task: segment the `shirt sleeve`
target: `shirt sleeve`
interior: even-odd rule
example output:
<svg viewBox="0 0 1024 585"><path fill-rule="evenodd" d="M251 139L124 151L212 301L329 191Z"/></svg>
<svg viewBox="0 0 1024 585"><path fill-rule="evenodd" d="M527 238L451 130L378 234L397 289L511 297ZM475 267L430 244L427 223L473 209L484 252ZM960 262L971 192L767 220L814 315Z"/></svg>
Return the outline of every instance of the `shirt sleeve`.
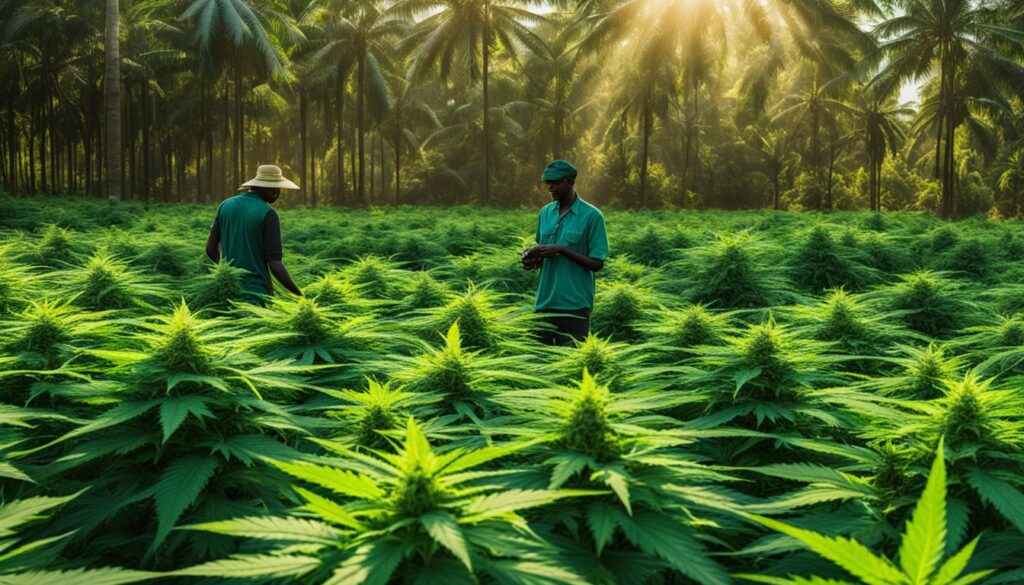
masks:
<svg viewBox="0 0 1024 585"><path fill-rule="evenodd" d="M588 243L589 257L599 260L605 260L609 255L609 245L606 230L605 220L603 214L598 213L591 222Z"/></svg>
<svg viewBox="0 0 1024 585"><path fill-rule="evenodd" d="M279 217L275 210L270 209L265 216L264 219L262 239L265 258L268 262L281 260L283 256L283 249L281 240L280 225Z"/></svg>
<svg viewBox="0 0 1024 585"><path fill-rule="evenodd" d="M541 224L541 220L543 213L543 209L538 215L536 222L535 239L536 244L540 244L541 236L540 228Z"/></svg>

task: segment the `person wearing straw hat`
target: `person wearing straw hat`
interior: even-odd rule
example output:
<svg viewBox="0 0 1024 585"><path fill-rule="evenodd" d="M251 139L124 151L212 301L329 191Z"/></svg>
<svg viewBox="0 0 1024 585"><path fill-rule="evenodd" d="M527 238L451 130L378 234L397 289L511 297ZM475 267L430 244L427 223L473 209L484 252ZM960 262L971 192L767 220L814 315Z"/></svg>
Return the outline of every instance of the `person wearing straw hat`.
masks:
<svg viewBox="0 0 1024 585"><path fill-rule="evenodd" d="M274 165L260 165L254 178L242 184L239 193L221 203L209 233L206 245L206 255L216 263L223 258L234 266L245 270L242 285L243 301L255 304L263 304L272 291L271 273L286 288L293 293L301 296L302 292L294 282L282 261L283 253L278 213L270 206L279 198L282 189L298 190L299 186L284 177L280 168Z"/></svg>
<svg viewBox="0 0 1024 585"><path fill-rule="evenodd" d="M551 345L570 345L576 340L582 340L589 334L590 314L594 304L595 284L595 272L601 270L609 252L609 248L604 217L598 208L579 197L574 187L578 169L565 160L554 160L543 170L542 178L553 201L543 207L539 213L536 232L537 245L524 251L521 256L522 266L528 270L540 270L535 307L536 312L544 314L543 320L548 325L536 335L544 343Z"/></svg>

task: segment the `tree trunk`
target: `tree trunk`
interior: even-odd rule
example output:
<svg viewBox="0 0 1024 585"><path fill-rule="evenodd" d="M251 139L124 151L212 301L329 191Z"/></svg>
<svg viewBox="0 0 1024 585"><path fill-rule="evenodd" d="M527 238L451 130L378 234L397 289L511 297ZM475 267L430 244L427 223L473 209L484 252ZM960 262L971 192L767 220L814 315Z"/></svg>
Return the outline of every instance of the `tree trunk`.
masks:
<svg viewBox="0 0 1024 585"><path fill-rule="evenodd" d="M148 203L151 195L151 187L152 175L151 171L150 134L150 125L151 121L149 116L150 108L148 88L148 83L143 80L142 87L141 115L142 119L142 194L144 201Z"/></svg>
<svg viewBox="0 0 1024 585"><path fill-rule="evenodd" d="M120 79L119 32L119 13L118 0L106 0L105 41L105 79L104 84L106 124L106 149L107 193L109 198L120 199L122 175L121 162Z"/></svg>
<svg viewBox="0 0 1024 585"><path fill-rule="evenodd" d="M243 182L242 176L242 172L244 164L244 126L242 96L242 84L241 65L236 54L233 65L235 109L234 116L234 137L233 170L234 184L237 186Z"/></svg>
<svg viewBox="0 0 1024 585"><path fill-rule="evenodd" d="M400 152L402 133L402 125L399 119L396 123L396 132L394 144L395 156L395 205L401 205L400 179L401 176L400 171L401 167L400 156Z"/></svg>
<svg viewBox="0 0 1024 585"><path fill-rule="evenodd" d="M647 208L646 193L646 183L648 167L649 141L653 123L653 114L650 110L647 96L643 103L642 119L642 130L643 136L641 168L639 201L641 207Z"/></svg>
<svg viewBox="0 0 1024 585"><path fill-rule="evenodd" d="M773 210L780 210L779 191L780 165L776 162L773 166Z"/></svg>
<svg viewBox="0 0 1024 585"><path fill-rule="evenodd" d="M306 194L308 186L306 171L307 173L307 99L305 89L299 89L300 122L300 184L302 195L302 202L306 203Z"/></svg>
<svg viewBox="0 0 1024 585"><path fill-rule="evenodd" d="M381 195L380 199L382 203L387 200L386 193L387 184L386 171L386 161L383 136L384 130L382 125L378 132L378 143L380 167L380 183L381 187L380 191Z"/></svg>
<svg viewBox="0 0 1024 585"><path fill-rule="evenodd" d="M8 190L12 195L17 193L18 189L16 167L16 163L19 153L17 134L17 130L13 105L13 99L8 101L7 105L8 149L9 153L8 164L8 171L9 175L8 184Z"/></svg>
<svg viewBox="0 0 1024 585"><path fill-rule="evenodd" d="M365 101L365 54L362 54L358 62L357 79L357 114L358 168L358 204L363 206L366 202L365 181L365 121L364 117Z"/></svg>
<svg viewBox="0 0 1024 585"><path fill-rule="evenodd" d="M340 204L344 204L344 192L345 188L344 169L344 150L343 127L345 92L345 81L342 69L339 65L337 77L337 124L336 147L336 183L335 201Z"/></svg>
<svg viewBox="0 0 1024 585"><path fill-rule="evenodd" d="M484 0L483 7L483 18L484 28L482 40L483 90L483 119L484 149L484 204L490 204L490 143L489 88L489 61L490 57L489 38L489 0Z"/></svg>

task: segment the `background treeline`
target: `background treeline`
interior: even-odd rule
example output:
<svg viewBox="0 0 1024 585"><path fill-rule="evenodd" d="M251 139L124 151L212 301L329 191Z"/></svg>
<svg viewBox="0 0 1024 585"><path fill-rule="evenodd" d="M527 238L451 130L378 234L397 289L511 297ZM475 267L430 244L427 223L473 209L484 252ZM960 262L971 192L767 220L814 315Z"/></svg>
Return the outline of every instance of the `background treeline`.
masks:
<svg viewBox="0 0 1024 585"><path fill-rule="evenodd" d="M120 0L122 195L128 199L208 202L225 197L262 162L277 162L304 187L291 201L310 205L459 204L522 205L543 201L538 172L550 158L569 158L582 169L584 196L606 205L652 207L932 209L947 216L986 212L1016 216L1024 205L1024 1L819 1L585 0L536 3L519 0ZM84 193L105 197L104 18L112 3L89 0L0 0L0 187L12 193ZM924 79L919 104L898 104L901 86Z"/></svg>

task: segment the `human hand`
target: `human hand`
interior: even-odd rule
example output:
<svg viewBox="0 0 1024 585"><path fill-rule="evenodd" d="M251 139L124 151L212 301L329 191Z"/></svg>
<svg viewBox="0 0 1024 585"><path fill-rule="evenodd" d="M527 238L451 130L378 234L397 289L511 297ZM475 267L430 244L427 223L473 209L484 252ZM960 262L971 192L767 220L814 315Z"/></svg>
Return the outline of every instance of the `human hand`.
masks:
<svg viewBox="0 0 1024 585"><path fill-rule="evenodd" d="M536 248L528 248L521 253L521 262L524 269L529 270L536 270L540 268L543 260L536 252Z"/></svg>
<svg viewBox="0 0 1024 585"><path fill-rule="evenodd" d="M542 245L534 248L536 255L542 258L548 258L556 256L563 253L564 249L561 245Z"/></svg>

